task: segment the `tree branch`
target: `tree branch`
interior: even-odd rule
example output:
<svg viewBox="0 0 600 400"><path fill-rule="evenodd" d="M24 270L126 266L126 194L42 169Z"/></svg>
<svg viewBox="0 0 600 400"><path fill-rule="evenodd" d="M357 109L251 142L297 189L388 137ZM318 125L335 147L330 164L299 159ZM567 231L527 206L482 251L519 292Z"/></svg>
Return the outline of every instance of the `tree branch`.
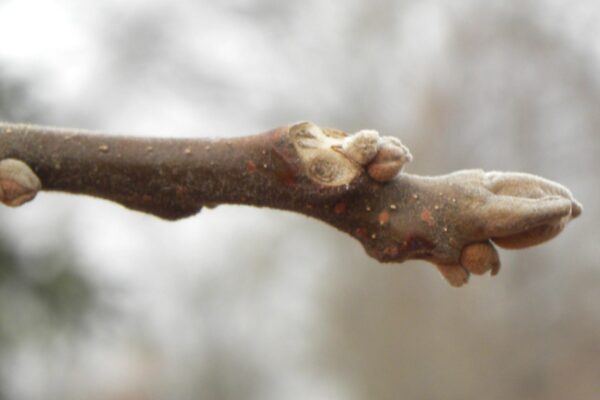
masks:
<svg viewBox="0 0 600 400"><path fill-rule="evenodd" d="M224 204L240 204L294 211L322 220L359 240L369 255L382 262L401 262L408 259L421 259L433 262L452 285L459 286L466 282L470 274L497 273L501 264L492 242L506 248L521 248L541 243L559 234L568 221L581 214L581 207L565 187L529 174L474 171L461 171L444 176L428 177L400 173L402 166L413 158L398 139L380 136L376 131L361 131L353 135L335 129L322 129L311 123L304 123L278 128L263 134L232 139L160 139L102 135L79 131L0 122L0 198L5 204L15 206L32 199L39 189L95 196L114 201L129 208L172 220L194 215L203 207Z"/></svg>

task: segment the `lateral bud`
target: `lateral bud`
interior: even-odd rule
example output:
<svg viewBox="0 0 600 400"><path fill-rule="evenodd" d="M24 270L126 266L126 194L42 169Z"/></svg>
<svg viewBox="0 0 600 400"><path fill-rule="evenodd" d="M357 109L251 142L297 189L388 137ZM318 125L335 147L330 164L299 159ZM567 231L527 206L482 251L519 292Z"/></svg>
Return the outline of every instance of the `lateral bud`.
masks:
<svg viewBox="0 0 600 400"><path fill-rule="evenodd" d="M26 163L15 159L5 159L0 162L0 201L4 204L11 207L17 207L33 199L41 188L41 182L37 176Z"/></svg>
<svg viewBox="0 0 600 400"><path fill-rule="evenodd" d="M412 156L408 148L402 144L400 140L394 137L382 137L379 142L378 151L372 161L367 167L367 171L370 177L379 182L384 183L391 180L400 173L404 165L412 160Z"/></svg>
<svg viewBox="0 0 600 400"><path fill-rule="evenodd" d="M378 151L378 144L380 139L379 132L372 130L362 130L343 139L341 148L344 154L348 157L362 166L367 165L376 155Z"/></svg>

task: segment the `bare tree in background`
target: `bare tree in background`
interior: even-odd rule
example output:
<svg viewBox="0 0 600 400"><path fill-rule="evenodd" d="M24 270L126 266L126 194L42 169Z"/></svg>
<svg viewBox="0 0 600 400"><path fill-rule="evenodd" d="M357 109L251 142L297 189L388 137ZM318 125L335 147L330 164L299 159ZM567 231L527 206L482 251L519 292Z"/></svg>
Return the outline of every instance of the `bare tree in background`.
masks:
<svg viewBox="0 0 600 400"><path fill-rule="evenodd" d="M38 118L18 109L1 120L152 132L235 132L256 132L306 117L330 126L373 127L387 134L399 133L416 157L408 172L429 175L479 166L487 170L524 170L567 184L586 206L586 215L550 246L502 254L505 266L498 280L478 279L462 291L447 290L419 262L385 269L365 257L355 242L316 223L290 221L286 215L247 210L245 215L281 218L291 229L270 230L278 239L244 252L242 241L255 240L256 233L234 236L239 220L230 223L231 256L220 262L200 260L185 254L147 266L149 273L172 264L187 257L198 271L219 267L210 284L186 275L189 287L178 290L180 305L191 296L195 301L181 308L190 325L167 324L142 326L135 336L158 335L169 338L152 350L164 355L154 361L169 366L147 382L147 387L161 387L164 393L210 394L217 398L281 398L321 382L339 384L353 398L530 398L534 399L587 398L598 391L598 293L597 252L591 244L600 240L593 223L596 219L598 148L596 101L598 96L597 61L592 59L593 34L585 47L575 42L545 16L561 2L528 1L513 5L467 1L445 4L441 2L391 2L302 4L263 1L221 3L218 23L226 28L256 26L247 49L235 49L245 57L267 58L265 71L277 80L259 85L245 63L234 57L244 73L232 79L186 45L214 34L201 20L199 34L190 35L171 4L159 9L148 6L133 14L112 12L93 34L102 49L94 81L82 88L76 103L65 107L57 93ZM442 10L448 37L432 59L421 59L425 31L404 27L404 15L418 9L422 19L428 9ZM320 282L311 287L306 317L299 317L285 306L299 301L278 292L306 295L276 276L294 267ZM194 111L196 119L150 107L148 103L175 100ZM212 217L222 218L240 211L220 208L214 212L203 211L194 222L205 227ZM187 342L184 360L169 346L195 334L196 342ZM61 196L43 196L32 207L63 201ZM292 261L288 255L301 242L305 251ZM204 257L204 247L218 247L215 241L192 249ZM265 320L280 327L279 336L271 334ZM565 5L565 12L584 5L584 0ZM200 2L182 10L206 12ZM260 307L265 298L276 299L277 306ZM76 349L71 365L85 364ZM307 249L319 249L320 259L314 258ZM405 52L405 43L415 43L412 52ZM261 52L263 41L268 42L269 52ZM311 266L322 259L327 268ZM292 84L279 74L293 76ZM219 122L206 123L206 115Z"/></svg>

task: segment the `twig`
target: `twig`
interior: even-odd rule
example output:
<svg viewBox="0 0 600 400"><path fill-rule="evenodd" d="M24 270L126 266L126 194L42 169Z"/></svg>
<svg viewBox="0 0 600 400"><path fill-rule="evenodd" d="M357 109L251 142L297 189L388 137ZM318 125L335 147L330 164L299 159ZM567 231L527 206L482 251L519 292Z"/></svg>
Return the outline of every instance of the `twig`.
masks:
<svg viewBox="0 0 600 400"><path fill-rule="evenodd" d="M311 123L304 123L278 128L263 134L232 139L158 139L103 135L80 131L0 122L0 170L0 200L9 205L20 205L34 197L38 190L58 191L95 196L114 201L129 208L172 220L190 216L200 211L202 207L223 204L241 204L295 211L324 221L359 240L369 255L382 262L400 262L410 259L421 259L433 262L453 286L460 286L466 282L470 274L497 273L500 266L498 255L491 241L505 248L520 248L538 244L556 236L570 220L581 214L581 207L565 187L534 175L470 170L434 177L425 177L401 173L402 166L413 158L398 139L380 136L376 131L361 131L353 135L335 129L322 129Z"/></svg>

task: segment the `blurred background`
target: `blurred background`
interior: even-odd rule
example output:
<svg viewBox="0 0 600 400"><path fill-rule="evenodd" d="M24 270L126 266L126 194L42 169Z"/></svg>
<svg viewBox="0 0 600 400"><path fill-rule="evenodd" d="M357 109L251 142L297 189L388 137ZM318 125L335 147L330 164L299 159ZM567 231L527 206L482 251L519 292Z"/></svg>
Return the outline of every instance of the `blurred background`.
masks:
<svg viewBox="0 0 600 400"><path fill-rule="evenodd" d="M519 252L500 251L504 266L498 277L475 277L464 289L452 289L429 264L420 261L385 267L368 258L358 243L322 223L286 212L230 206L204 210L197 216L173 224L96 199L44 192L22 209L0 209L0 399L418 399L597 399L600 394L600 233L598 229L600 180L600 3L594 0L420 0L285 1L269 0L180 1L0 0L0 119L144 135L181 136L235 136L255 133L303 119L353 132L366 127L401 138L416 157L408 172L433 175L468 168L526 171L566 184L585 207L584 214L551 243Z"/></svg>

